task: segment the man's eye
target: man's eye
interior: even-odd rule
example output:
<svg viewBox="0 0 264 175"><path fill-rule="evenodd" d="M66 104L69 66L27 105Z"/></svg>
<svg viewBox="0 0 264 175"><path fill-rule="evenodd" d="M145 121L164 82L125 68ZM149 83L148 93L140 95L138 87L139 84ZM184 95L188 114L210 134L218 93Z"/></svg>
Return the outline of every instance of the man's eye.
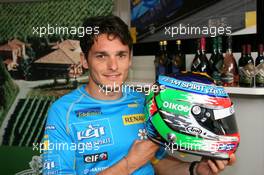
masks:
<svg viewBox="0 0 264 175"><path fill-rule="evenodd" d="M105 58L105 56L103 55L96 55L96 58L101 59Z"/></svg>
<svg viewBox="0 0 264 175"><path fill-rule="evenodd" d="M127 55L125 54L121 54L120 53L119 58L123 59L127 57Z"/></svg>

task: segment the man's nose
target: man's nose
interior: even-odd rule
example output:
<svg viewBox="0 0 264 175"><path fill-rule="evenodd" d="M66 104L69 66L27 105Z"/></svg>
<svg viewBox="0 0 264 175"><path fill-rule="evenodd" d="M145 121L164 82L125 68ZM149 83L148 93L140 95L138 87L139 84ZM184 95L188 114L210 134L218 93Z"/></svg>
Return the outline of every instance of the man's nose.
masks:
<svg viewBox="0 0 264 175"><path fill-rule="evenodd" d="M117 58L115 57L110 57L110 59L108 61L108 68L112 70L117 70L118 69L118 65Z"/></svg>

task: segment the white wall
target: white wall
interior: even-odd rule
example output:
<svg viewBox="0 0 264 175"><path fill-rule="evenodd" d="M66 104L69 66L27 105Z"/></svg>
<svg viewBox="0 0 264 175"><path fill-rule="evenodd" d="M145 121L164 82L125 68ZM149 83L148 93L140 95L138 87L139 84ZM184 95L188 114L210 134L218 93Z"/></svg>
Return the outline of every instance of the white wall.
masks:
<svg viewBox="0 0 264 175"><path fill-rule="evenodd" d="M130 1L128 0L114 0L114 10L113 14L120 17L123 21L125 21L128 26L130 26Z"/></svg>

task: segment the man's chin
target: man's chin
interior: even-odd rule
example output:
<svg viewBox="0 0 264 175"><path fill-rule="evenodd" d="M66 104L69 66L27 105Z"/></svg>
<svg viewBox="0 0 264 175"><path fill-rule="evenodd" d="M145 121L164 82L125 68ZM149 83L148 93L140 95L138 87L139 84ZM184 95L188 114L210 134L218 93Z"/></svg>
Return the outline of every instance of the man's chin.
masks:
<svg viewBox="0 0 264 175"><path fill-rule="evenodd" d="M110 83L103 85L103 88L109 92L113 91L111 92L117 92L122 90L122 83L118 82L113 82L115 83Z"/></svg>

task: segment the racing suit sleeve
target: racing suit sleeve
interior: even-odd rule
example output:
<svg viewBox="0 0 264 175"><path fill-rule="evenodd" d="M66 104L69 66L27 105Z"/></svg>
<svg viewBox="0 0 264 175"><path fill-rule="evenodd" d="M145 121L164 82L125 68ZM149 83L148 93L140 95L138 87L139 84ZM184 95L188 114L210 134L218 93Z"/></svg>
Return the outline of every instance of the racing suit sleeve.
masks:
<svg viewBox="0 0 264 175"><path fill-rule="evenodd" d="M42 172L44 175L49 174L76 174L75 167L75 151L72 146L73 142L69 132L67 132L66 124L66 111L64 115L62 110L61 110L59 105L53 104L49 110L46 124L45 128L45 132L43 140L44 150L42 155L42 159L43 167Z"/></svg>

